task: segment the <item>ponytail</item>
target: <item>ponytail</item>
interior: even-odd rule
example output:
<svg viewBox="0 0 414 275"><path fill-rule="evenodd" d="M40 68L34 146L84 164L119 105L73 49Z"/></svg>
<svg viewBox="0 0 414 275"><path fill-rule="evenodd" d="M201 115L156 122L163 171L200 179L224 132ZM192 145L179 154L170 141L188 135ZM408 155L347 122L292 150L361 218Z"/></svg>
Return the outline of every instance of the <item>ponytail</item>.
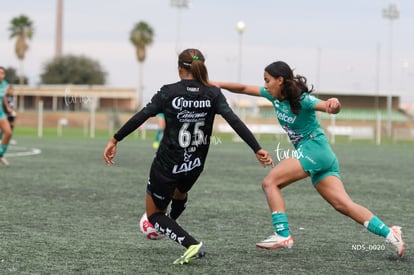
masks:
<svg viewBox="0 0 414 275"><path fill-rule="evenodd" d="M190 72L194 78L205 86L212 86L209 83L208 72L204 62L206 61L202 53L197 49L186 49L179 55L178 62L178 66Z"/></svg>

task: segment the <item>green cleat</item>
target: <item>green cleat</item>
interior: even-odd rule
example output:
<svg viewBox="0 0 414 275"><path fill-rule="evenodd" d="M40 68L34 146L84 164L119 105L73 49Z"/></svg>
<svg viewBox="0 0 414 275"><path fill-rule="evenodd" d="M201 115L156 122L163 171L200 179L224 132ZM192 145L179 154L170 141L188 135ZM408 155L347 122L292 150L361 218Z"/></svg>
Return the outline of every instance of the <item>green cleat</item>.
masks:
<svg viewBox="0 0 414 275"><path fill-rule="evenodd" d="M185 264L189 263L193 260L195 259L204 257L206 255L205 248L205 247L201 241L200 243L195 245L191 245L182 256L173 262L173 264Z"/></svg>

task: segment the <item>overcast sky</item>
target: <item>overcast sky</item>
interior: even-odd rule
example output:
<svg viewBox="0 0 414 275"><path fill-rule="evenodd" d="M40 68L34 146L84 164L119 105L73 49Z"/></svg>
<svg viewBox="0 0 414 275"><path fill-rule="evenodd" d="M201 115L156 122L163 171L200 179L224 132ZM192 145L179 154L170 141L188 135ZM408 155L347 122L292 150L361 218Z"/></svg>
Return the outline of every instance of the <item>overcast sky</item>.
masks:
<svg viewBox="0 0 414 275"><path fill-rule="evenodd" d="M134 49L129 40L129 32L138 21L146 21L155 31L154 43L149 47L144 65L144 92L146 100L164 84L177 81L177 45L180 50L190 47L197 47L204 53L211 80L238 81L240 37L242 41L241 80L251 84L263 84L263 68L273 61L282 60L290 64L297 74L303 75L320 90L354 90L363 91L389 88L389 68L390 30L392 24L393 42L392 90L409 90L414 79L414 0L391 1L379 0L292 0L288 1L266 0L192 0L190 8L179 10L171 6L170 0L64 0L64 36L63 54L82 54L99 61L108 75L107 84L113 86L138 87L139 68ZM10 40L8 28L11 19L22 14L26 15L34 21L35 33L24 63L24 71L32 85L39 84L43 64L54 56L55 45L56 0L14 0L3 3L0 13L0 66L19 68L14 49L15 39ZM393 3L400 7L400 17L392 22L382 17L382 10ZM235 30L238 20L246 23L245 32L241 35Z"/></svg>

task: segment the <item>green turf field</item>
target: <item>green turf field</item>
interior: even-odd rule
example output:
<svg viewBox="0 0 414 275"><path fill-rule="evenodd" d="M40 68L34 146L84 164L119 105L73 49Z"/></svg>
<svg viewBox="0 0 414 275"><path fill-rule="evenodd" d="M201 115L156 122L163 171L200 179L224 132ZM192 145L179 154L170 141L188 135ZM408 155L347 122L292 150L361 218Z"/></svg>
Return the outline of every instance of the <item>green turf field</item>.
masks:
<svg viewBox="0 0 414 275"><path fill-rule="evenodd" d="M189 207L178 220L195 238L206 242L208 257L184 266L175 266L171 263L185 251L171 240L149 241L139 233L138 222L143 212L146 181L153 154L152 141L131 137L120 143L115 167L105 167L102 155L108 137L89 138L20 136L16 134L17 144L10 147L8 160L11 164L10 168L0 167L0 274L298 274L302 273L315 274L414 274L414 261L411 246L414 242L414 144L406 144L377 146L371 143L338 143L334 147L340 161L343 179L352 198L367 207L390 225L397 224L402 226L407 247L404 259L398 259L391 247L385 246L382 238L366 232L363 227L336 212L316 193L309 180L298 182L284 189L291 229L295 242L294 248L287 250L263 251L255 248L255 243L272 233L271 219L260 184L268 170L261 167L248 147L243 143L231 142L229 138L217 139L211 147L205 171L190 193ZM264 148L271 152L274 159L278 140L263 140ZM12 156L18 152L27 151L32 148L39 148L42 154L29 156ZM291 148L285 143L281 143L283 149Z"/></svg>

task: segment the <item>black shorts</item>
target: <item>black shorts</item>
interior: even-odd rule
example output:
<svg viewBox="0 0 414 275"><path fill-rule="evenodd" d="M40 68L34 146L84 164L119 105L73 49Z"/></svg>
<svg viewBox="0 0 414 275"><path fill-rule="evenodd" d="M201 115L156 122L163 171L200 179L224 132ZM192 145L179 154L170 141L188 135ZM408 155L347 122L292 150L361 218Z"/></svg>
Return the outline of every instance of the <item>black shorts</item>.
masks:
<svg viewBox="0 0 414 275"><path fill-rule="evenodd" d="M192 187L198 178L202 171L195 171L186 175L174 176L166 176L159 172L159 169L155 169L154 164L151 167L150 174L148 179L147 188L147 192L152 198L154 202L158 209L164 211L168 206L172 199L174 192L176 188L182 193L188 192Z"/></svg>

